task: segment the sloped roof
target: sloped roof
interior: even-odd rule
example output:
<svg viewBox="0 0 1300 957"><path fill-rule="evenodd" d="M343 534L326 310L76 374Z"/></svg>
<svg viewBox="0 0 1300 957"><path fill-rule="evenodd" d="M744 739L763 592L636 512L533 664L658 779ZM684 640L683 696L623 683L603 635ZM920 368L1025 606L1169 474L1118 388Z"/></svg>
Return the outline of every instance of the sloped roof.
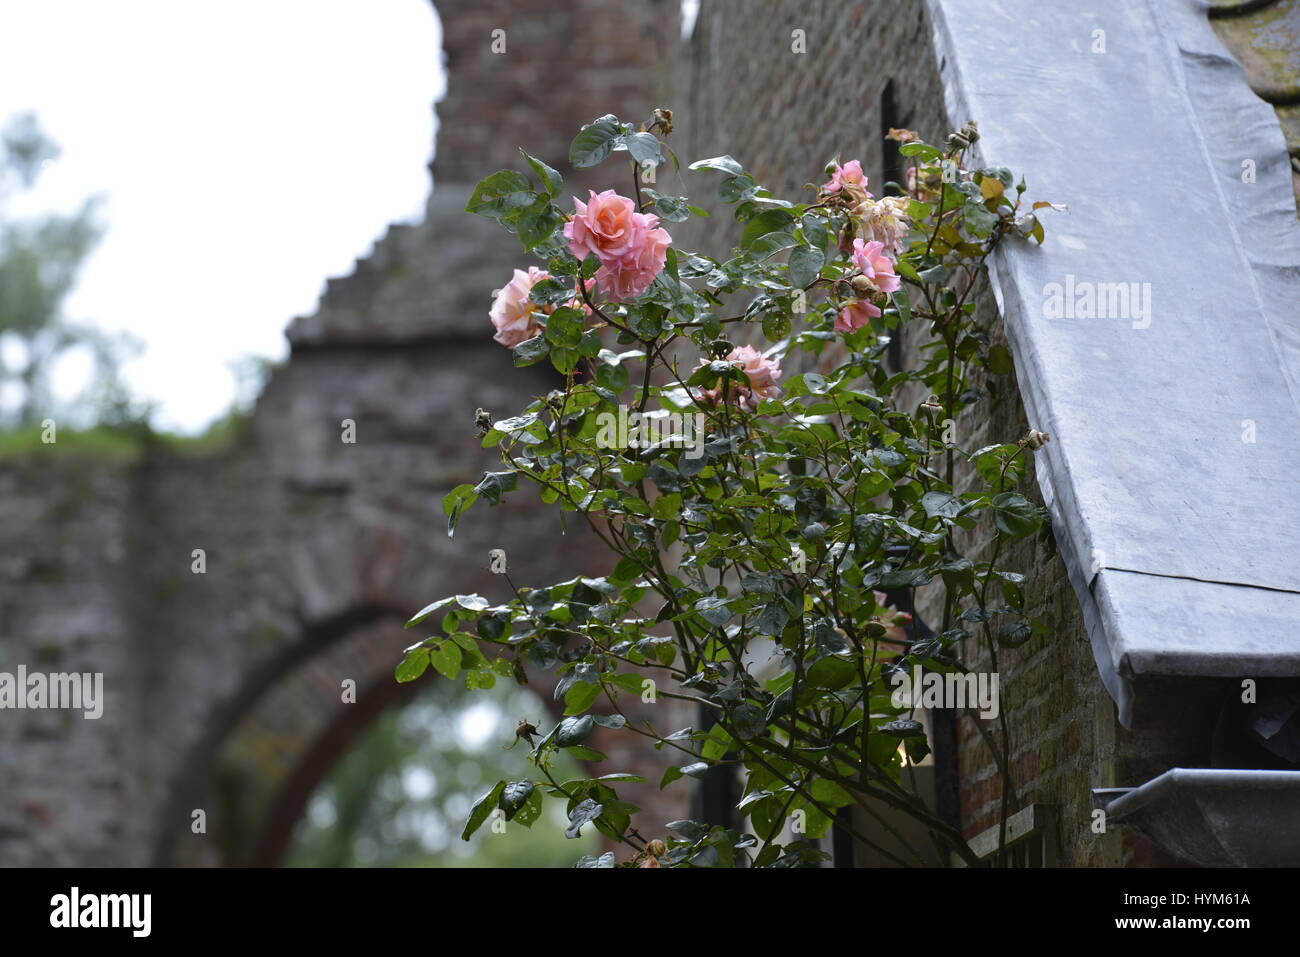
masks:
<svg viewBox="0 0 1300 957"><path fill-rule="evenodd" d="M1255 94L1210 25L1204 0L1102 0L1086 5L1020 0L928 0L937 34L951 119L979 121L981 161L1025 172L1032 198L1068 203L1069 213L1048 215L1046 245L1005 244L992 265L992 283L1006 327L1030 424L1053 435L1036 460L1039 480L1106 685L1128 725L1146 675L1300 676L1300 240L1286 143L1275 112ZM1100 294L1104 318L1083 318L1079 308L1050 319L1058 288L1064 299L1087 288ZM1120 312L1119 283L1151 308Z"/></svg>

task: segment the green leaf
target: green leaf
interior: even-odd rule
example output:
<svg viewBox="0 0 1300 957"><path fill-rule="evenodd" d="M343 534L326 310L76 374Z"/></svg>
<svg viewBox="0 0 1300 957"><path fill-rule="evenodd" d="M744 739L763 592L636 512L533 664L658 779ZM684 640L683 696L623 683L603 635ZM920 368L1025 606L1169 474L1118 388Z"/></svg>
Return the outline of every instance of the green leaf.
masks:
<svg viewBox="0 0 1300 957"><path fill-rule="evenodd" d="M406 623L405 627L410 627L426 619L434 612L446 606L455 601L455 596L450 596L434 602L426 606L422 609Z"/></svg>
<svg viewBox="0 0 1300 957"><path fill-rule="evenodd" d="M461 515L478 500L478 493L475 487L467 484L463 484L456 487L443 498L443 509L448 518L448 538L452 537Z"/></svg>
<svg viewBox="0 0 1300 957"><path fill-rule="evenodd" d="M990 348L988 352L987 367L989 371L998 374L1007 374L1013 371L1014 367L1011 355L1007 347L1001 344L996 344Z"/></svg>
<svg viewBox="0 0 1300 957"><path fill-rule="evenodd" d="M530 251L548 241L552 236L564 224L564 217L550 202L549 198L542 196L533 204L515 217L505 220L514 226L516 234L526 250Z"/></svg>
<svg viewBox="0 0 1300 957"><path fill-rule="evenodd" d="M823 220L814 213L809 212L803 216L801 223L804 235L809 245L820 251L824 251L828 241L829 235Z"/></svg>
<svg viewBox="0 0 1300 957"><path fill-rule="evenodd" d="M625 141L628 151L638 166L644 168L647 163L657 166L663 162L663 156L660 142L654 134L646 132L637 132L626 137Z"/></svg>
<svg viewBox="0 0 1300 957"><path fill-rule="evenodd" d="M824 254L821 249L808 246L801 246L792 250L789 257L788 270L788 278L791 286L797 288L803 288L817 278L825 260Z"/></svg>
<svg viewBox="0 0 1300 957"><path fill-rule="evenodd" d="M534 792L535 788L534 783L530 780L506 783L500 798L500 807L505 813L506 821L512 820L523 807Z"/></svg>
<svg viewBox="0 0 1300 957"><path fill-rule="evenodd" d="M913 222L918 223L922 222L929 217L933 210L933 205L913 199L908 202L908 216Z"/></svg>
<svg viewBox="0 0 1300 957"><path fill-rule="evenodd" d="M559 173L541 160L529 154L521 148L520 152L538 177L547 195L552 198L559 194L563 185L563 179Z"/></svg>
<svg viewBox="0 0 1300 957"><path fill-rule="evenodd" d="M571 747L579 744L591 734L595 726L594 716L590 715L584 715L580 717L569 717L562 720L556 732L554 740L558 747ZM587 685L593 687L599 689L599 685Z"/></svg>
<svg viewBox="0 0 1300 957"><path fill-rule="evenodd" d="M920 722L910 719L896 719L880 726L878 730L882 733L893 737L902 738L925 735L925 728Z"/></svg>
<svg viewBox="0 0 1300 957"><path fill-rule="evenodd" d="M545 333L546 338L555 345L573 347L578 345L581 341L585 325L585 315L581 311L568 307L559 307L547 319Z"/></svg>
<svg viewBox="0 0 1300 957"><path fill-rule="evenodd" d="M494 506L500 503L502 494L516 489L518 484L518 473L514 471L505 471L501 472L485 472L484 476L478 485L472 490Z"/></svg>
<svg viewBox="0 0 1300 957"><path fill-rule="evenodd" d="M550 345L544 333L540 334L518 344L513 350L514 365L518 367L530 365L545 357L549 351Z"/></svg>
<svg viewBox="0 0 1300 957"><path fill-rule="evenodd" d="M991 212L980 202L972 200L966 203L964 207L964 216L967 229L976 237L983 238L989 236L996 225L998 218L996 214Z"/></svg>
<svg viewBox="0 0 1300 957"><path fill-rule="evenodd" d="M512 210L532 205L536 198L531 182L523 174L510 170L503 170L492 174L477 184L465 208L467 212L492 218L499 218Z"/></svg>
<svg viewBox="0 0 1300 957"><path fill-rule="evenodd" d="M437 644L429 649L429 661L439 673L449 680L455 680L461 669L461 650L454 642L444 641Z"/></svg>
<svg viewBox="0 0 1300 957"><path fill-rule="evenodd" d="M715 627L720 627L724 625L733 617L733 613L728 607L728 599L709 597L701 599L695 603L694 608L705 620Z"/></svg>
<svg viewBox="0 0 1300 957"><path fill-rule="evenodd" d="M590 855L585 855L573 864L574 868L615 868L615 856L613 852L606 852L598 857Z"/></svg>
<svg viewBox="0 0 1300 957"><path fill-rule="evenodd" d="M727 751L731 749L733 740L729 732L720 724L715 724L709 731L701 748L701 755L708 761L717 761L723 758ZM703 774L703 770L699 770L701 766L692 765L683 769L683 773L697 777ZM692 767L698 769L693 771Z"/></svg>
<svg viewBox="0 0 1300 957"><path fill-rule="evenodd" d="M529 828L541 817L544 799L542 790L534 788L523 805L515 813L513 817L514 822Z"/></svg>
<svg viewBox="0 0 1300 957"><path fill-rule="evenodd" d="M784 209L770 209L754 217L748 221L742 234L740 245L741 249L749 249L758 239L771 233L787 229L793 221L792 215Z"/></svg>
<svg viewBox="0 0 1300 957"><path fill-rule="evenodd" d="M1026 537L1039 529L1040 521L1037 510L1031 503L1016 493L1008 492L996 496L992 501L995 524L1000 530L1014 538Z"/></svg>
<svg viewBox="0 0 1300 957"><path fill-rule="evenodd" d="M790 618L789 612L780 601L774 601L763 608L754 622L754 631L758 634L766 635L772 637L779 637L784 629Z"/></svg>
<svg viewBox="0 0 1300 957"><path fill-rule="evenodd" d="M904 324L911 320L912 313L910 295L905 287L901 287L890 294L892 302L899 313L900 319Z"/></svg>
<svg viewBox="0 0 1300 957"><path fill-rule="evenodd" d="M556 347L551 350L550 356L552 364L557 371L566 375L574 369L581 357L581 353L577 349L566 347Z"/></svg>
<svg viewBox="0 0 1300 957"><path fill-rule="evenodd" d="M468 841L492 812L500 806L500 801L507 784L505 780L496 783L493 788L478 799L473 806L466 824L461 836L462 840Z"/></svg>
<svg viewBox="0 0 1300 957"><path fill-rule="evenodd" d="M901 155L910 157L915 156L919 157L923 160L941 158L943 154L938 148L919 142L913 142L902 145L898 150Z"/></svg>
<svg viewBox="0 0 1300 957"><path fill-rule="evenodd" d="M843 657L829 656L816 661L808 670L805 679L810 687L837 690L847 685L857 677L857 670L851 662Z"/></svg>
<svg viewBox="0 0 1300 957"><path fill-rule="evenodd" d="M653 503L651 507L652 516L660 521L667 521L674 520L679 516L682 504L682 496L676 492L659 496Z"/></svg>
<svg viewBox="0 0 1300 957"><path fill-rule="evenodd" d="M601 752L593 748L583 745L569 746L564 750L570 755L578 759L593 762L597 762L605 760L606 756Z"/></svg>
<svg viewBox="0 0 1300 957"><path fill-rule="evenodd" d="M743 703L732 712L732 720L737 735L742 739L747 739L761 736L765 733L767 725L767 719L764 711L748 703Z"/></svg>
<svg viewBox="0 0 1300 957"><path fill-rule="evenodd" d="M581 835L581 827L596 820L603 811L603 805L588 797L574 807L569 815L569 825L566 829L565 834L567 838L576 839Z"/></svg>
<svg viewBox="0 0 1300 957"><path fill-rule="evenodd" d="M924 494L921 499L921 504L927 516L931 518L939 516L946 518L954 518L963 509L963 502L947 492L932 491Z"/></svg>
<svg viewBox="0 0 1300 957"><path fill-rule="evenodd" d="M601 693L601 685L578 681L569 688L565 695L565 715L572 715L580 714L592 705Z"/></svg>
<svg viewBox="0 0 1300 957"><path fill-rule="evenodd" d="M623 127L613 115L606 115L583 127L571 143L569 157L571 164L577 168L585 168L597 165L608 156L623 134Z"/></svg>
<svg viewBox="0 0 1300 957"><path fill-rule="evenodd" d="M720 183L717 191L718 199L722 202L728 204L735 203L752 198L759 187L749 175L741 175L729 177Z"/></svg>
<svg viewBox="0 0 1300 957"><path fill-rule="evenodd" d="M429 649L418 647L408 653L405 658L396 668L395 677L398 682L408 682L419 678L428 668L430 661Z"/></svg>
<svg viewBox="0 0 1300 957"><path fill-rule="evenodd" d="M804 373L790 378L786 391L787 396L794 397L809 395L824 395L827 391L827 381L824 376L816 373Z"/></svg>
<svg viewBox="0 0 1300 957"><path fill-rule="evenodd" d="M689 169L694 170L708 169L717 170L734 175L738 175L744 172L743 167L728 154L723 156L700 160L690 164Z"/></svg>
<svg viewBox="0 0 1300 957"><path fill-rule="evenodd" d="M820 804L832 808L844 807L855 802L853 798L841 785L826 779L817 779L811 784L809 789L812 795Z"/></svg>
<svg viewBox="0 0 1300 957"><path fill-rule="evenodd" d="M683 197L656 196L654 203L654 212L664 220L670 222L682 222L688 220L691 214L689 205Z"/></svg>
<svg viewBox="0 0 1300 957"><path fill-rule="evenodd" d="M998 644L1002 647L1012 648L1021 646L1033 636L1033 630L1030 624L1024 621L1016 621L1003 624L999 629L997 636Z"/></svg>

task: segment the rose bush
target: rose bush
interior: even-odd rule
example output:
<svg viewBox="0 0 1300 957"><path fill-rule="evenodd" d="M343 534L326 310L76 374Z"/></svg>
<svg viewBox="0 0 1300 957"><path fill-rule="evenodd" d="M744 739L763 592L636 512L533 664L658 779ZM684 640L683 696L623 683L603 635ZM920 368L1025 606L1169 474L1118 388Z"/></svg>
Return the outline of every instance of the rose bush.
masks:
<svg viewBox="0 0 1300 957"><path fill-rule="evenodd" d="M728 155L695 162L689 169L718 179L717 201L734 208L740 244L726 260L680 250L664 226L707 214L687 199L650 189L651 171L677 159L658 134L672 128L666 110L646 130L605 115L579 131L568 158L581 169L627 153L633 196L609 188L562 209L562 177L539 158L521 154L532 175L502 170L479 183L466 208L499 221L545 266L518 270L492 307L491 321L519 367L548 360L564 385L490 427L481 444L500 450L501 469L451 491L443 501L451 535L469 507L534 485L545 503L581 517L609 553L609 574L517 589L502 600L462 594L431 603L409 622L437 624L437 632L409 648L396 676L411 681L430 667L473 688L527 678L525 663L554 674L565 717L542 731L531 752L535 779L500 782L473 807L466 838L494 812L531 827L547 798L565 801L572 835L588 824L629 849L621 863L633 866L810 864L826 857L813 843L837 822L857 839L906 864L840 809L883 804L921 821L937 847L977 863L961 834L918 796L905 769L930 752L924 725L890 699L891 675L917 666L935 672L963 671L964 646L980 641L992 652L1025 642L1038 627L1024 616L1019 576L996 566L1004 540L1047 533L1043 512L1015 491L1027 453L1048 439L1041 433L974 450L958 443L952 424L1010 370L1009 355L977 321L972 293L992 249L1009 237L1044 239L1035 211L1021 202L1026 185L1003 167L966 167L973 123L934 147L907 131L891 131L908 163L906 195L875 198L858 160L828 165L829 180L798 202L775 197ZM618 783L639 778L622 770L568 782L552 777L551 760L561 748L591 763L604 759L586 740L599 726L680 755L659 785L727 764L743 775L742 828L635 820L639 809L619 797ZM620 410L660 411L703 416L700 454L667 436L647 448L612 448L597 420ZM647 690L710 709L709 728L661 728L624 706ZM909 368L891 369L885 359L891 332L902 325L921 343ZM980 728L1003 770L1004 812L1013 796L1004 716L999 729ZM943 615L931 632L890 603L909 609L920 591L932 591ZM995 536L987 561L962 555L962 533L986 522ZM977 480L959 494L954 487L958 461L969 461ZM784 825L797 815L804 831L783 843ZM612 853L584 864L613 864Z"/></svg>

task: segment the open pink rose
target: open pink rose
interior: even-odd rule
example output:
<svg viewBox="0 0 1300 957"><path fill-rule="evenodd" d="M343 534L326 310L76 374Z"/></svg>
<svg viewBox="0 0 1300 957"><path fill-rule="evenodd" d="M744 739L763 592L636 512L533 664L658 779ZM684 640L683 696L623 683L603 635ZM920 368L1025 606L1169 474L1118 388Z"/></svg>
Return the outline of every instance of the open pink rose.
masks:
<svg viewBox="0 0 1300 957"><path fill-rule="evenodd" d="M511 348L541 332L539 317L552 310L530 300L529 295L532 288L539 281L549 278L549 272L530 265L527 272L515 268L512 280L498 292L490 311L490 318L497 331L494 340Z"/></svg>
<svg viewBox="0 0 1300 957"><path fill-rule="evenodd" d="M882 253L883 245L880 241L865 242L859 238L853 241L853 261L863 275L869 278L884 292L894 292L901 287L901 279L895 274L893 261Z"/></svg>
<svg viewBox="0 0 1300 957"><path fill-rule="evenodd" d="M634 201L610 189L598 194L591 190L587 205L574 197L575 215L564 227L564 234L569 241L570 252L581 261L593 253L604 263L617 259L635 249L645 228L644 219L636 210Z"/></svg>
<svg viewBox="0 0 1300 957"><path fill-rule="evenodd" d="M778 398L784 393L775 383L782 373L779 361L764 358L760 352L751 346L743 346L732 350L724 359L741 369L747 377L749 387L732 387L730 393L745 409L755 412L760 401L769 398ZM714 403L721 399L722 388L701 391L704 397ZM708 360L701 360L696 369L706 364Z"/></svg>
<svg viewBox="0 0 1300 957"><path fill-rule="evenodd" d="M845 305L838 315L834 325L835 331L847 334L867 326L872 318L878 317L882 314L880 309L867 300L854 300Z"/></svg>
<svg viewBox="0 0 1300 957"><path fill-rule="evenodd" d="M872 197L871 193L867 190L868 180L861 167L860 161L854 160L842 165L836 165L831 175L831 179L823 185L822 190L827 193L840 193L846 186L857 201Z"/></svg>
<svg viewBox="0 0 1300 957"><path fill-rule="evenodd" d="M635 298L647 290L665 266L667 249L671 242L671 236L663 228L647 228L636 246L621 258L605 262L594 276L594 281L607 297L615 301L627 301ZM650 215L644 217L647 227L658 227L658 218Z"/></svg>
<svg viewBox="0 0 1300 957"><path fill-rule="evenodd" d="M574 197L575 215L563 228L571 253L581 261L594 253L602 264L594 277L596 285L607 296L616 301L626 301L640 295L647 289L664 266L671 237L659 224L658 216L638 212L633 201L609 189L599 194L589 190L589 201L585 204Z"/></svg>

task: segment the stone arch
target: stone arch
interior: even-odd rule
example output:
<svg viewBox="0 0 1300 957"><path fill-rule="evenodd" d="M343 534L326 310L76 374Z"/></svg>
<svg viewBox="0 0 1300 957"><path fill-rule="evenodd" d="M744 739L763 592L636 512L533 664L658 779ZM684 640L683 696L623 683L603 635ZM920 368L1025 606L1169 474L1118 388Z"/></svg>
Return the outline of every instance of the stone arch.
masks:
<svg viewBox="0 0 1300 957"><path fill-rule="evenodd" d="M27 546L21 556L5 556L0 590L0 660L103 673L108 701L103 720L70 723L66 715L34 714L0 724L0 860L7 864L108 866L221 862L211 838L225 826L240 860L250 859L257 839L235 830L236 818L209 817L206 849L187 848L191 814L229 755L245 743L282 697L317 701L345 675L351 653L370 663L356 675L361 692L387 681L409 636L399 622L434 597L475 590L500 601L507 593L486 567L488 550L505 547L516 582L542 583L576 573L599 573L573 529L562 539L558 518L524 491L491 511L481 503L449 541L440 499L457 484L478 481L496 458L475 441L474 409L510 415L556 384L549 366L515 370L509 352L491 340L488 295L528 260L496 225L462 212L474 178L518 163L521 144L562 170L572 193L608 186L599 172L576 173L564 164L572 132L601 113L647 116L669 71L666 53L677 34L675 6L667 0L633 6L611 0L446 0L437 4L450 71L439 115L437 182L421 224L393 226L348 276L328 281L317 312L289 325L290 357L273 375L239 436L229 447L201 454L180 451L146 437L121 456L37 453L0 471L0 522ZM337 717L322 705L296 725L286 717L281 752L267 745L268 782L279 782ZM555 67L555 49L584 49L593 68L576 76ZM504 23L511 30L511 56L492 54L489 30ZM355 423L356 442L342 440L343 420ZM247 807L271 808L263 787ZM196 548L206 555L201 574L191 564Z"/></svg>

